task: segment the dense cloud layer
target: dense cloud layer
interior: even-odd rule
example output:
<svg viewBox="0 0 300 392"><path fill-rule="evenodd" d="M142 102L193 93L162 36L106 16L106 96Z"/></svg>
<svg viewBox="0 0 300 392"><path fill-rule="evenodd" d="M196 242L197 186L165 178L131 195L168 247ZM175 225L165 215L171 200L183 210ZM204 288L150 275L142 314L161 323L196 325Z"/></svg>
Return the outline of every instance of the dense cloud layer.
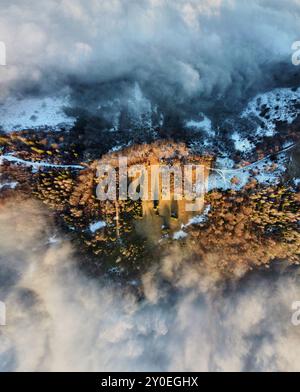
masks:
<svg viewBox="0 0 300 392"><path fill-rule="evenodd" d="M0 31L0 40L6 42L8 67L1 69L1 95L5 97L9 93L47 93L70 88L76 102L86 107L88 102L96 108L109 100L114 105L119 105L133 94L133 87L137 82L144 95L155 105L168 112L178 111L195 112L217 102L230 107L258 90L289 82L296 68L291 64L291 44L300 37L300 0L256 0L252 1L242 0L136 0L132 1L110 0L54 0L41 2L36 0L1 0Z"/></svg>
<svg viewBox="0 0 300 392"><path fill-rule="evenodd" d="M73 261L74 255L69 244L65 241L47 244L51 231L51 227L40 206L27 201L14 206L9 205L0 212L0 244L1 248L0 269L0 299L6 302L7 310L7 326L0 328L0 370L96 371L159 370L197 371L202 370L300 370L299 327L292 326L291 319L292 314L291 303L300 299L300 292L297 275L253 277L233 285L229 288L214 285L212 270L208 276L196 266L180 265L180 254L176 251L161 262L155 271L149 271L143 278L145 299L139 301L131 294L113 284L93 281L78 272ZM161 284L162 280L169 281L169 285Z"/></svg>

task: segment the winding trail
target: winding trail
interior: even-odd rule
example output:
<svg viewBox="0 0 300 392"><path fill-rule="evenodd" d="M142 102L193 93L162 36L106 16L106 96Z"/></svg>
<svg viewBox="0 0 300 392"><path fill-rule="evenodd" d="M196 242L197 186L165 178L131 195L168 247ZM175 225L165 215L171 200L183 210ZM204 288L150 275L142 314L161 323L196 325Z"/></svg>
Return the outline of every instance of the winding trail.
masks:
<svg viewBox="0 0 300 392"><path fill-rule="evenodd" d="M235 172L242 171L245 169L251 169L249 168L254 167L258 164L268 160L270 158L274 156L277 156L290 150L291 150L299 144L300 143L295 143L277 152L270 154L269 154L263 158L242 167L235 169L226 169L220 168L216 170L221 170L224 172ZM213 169L211 170L215 170L217 169Z"/></svg>
<svg viewBox="0 0 300 392"><path fill-rule="evenodd" d="M79 165L72 165L56 164L52 164L47 162L41 161L40 162L28 161L21 159L9 154L4 155L0 156L0 164L2 164L2 161L5 160L10 162L14 162L18 164L21 164L25 166L33 167L37 169L42 167L57 168L69 168L78 170L82 170L86 168L85 166Z"/></svg>

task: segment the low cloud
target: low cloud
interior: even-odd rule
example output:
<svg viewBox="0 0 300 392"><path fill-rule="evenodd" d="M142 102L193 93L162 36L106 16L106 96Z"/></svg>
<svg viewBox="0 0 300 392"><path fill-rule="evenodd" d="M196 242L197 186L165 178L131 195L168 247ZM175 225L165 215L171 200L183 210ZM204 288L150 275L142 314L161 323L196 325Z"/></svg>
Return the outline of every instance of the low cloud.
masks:
<svg viewBox="0 0 300 392"><path fill-rule="evenodd" d="M11 94L21 95L48 94L62 90L72 93L73 104L96 109L102 104L102 110L127 105L134 94L133 87L136 83L152 104L167 113L197 113L218 103L232 110L250 95L262 89L291 82L295 72L291 59L291 44L299 38L300 4L298 0L255 0L250 2L245 0L171 0L98 1L70 0L40 1L34 0L1 0L2 9L0 19L0 39L7 44L7 67L1 70L1 97Z"/></svg>
<svg viewBox="0 0 300 392"><path fill-rule="evenodd" d="M49 241L49 237L53 236L53 226L45 210L35 202L25 201L2 206L0 212L0 245L1 249L0 266L0 298L7 305L7 326L0 328L0 370L35 371L152 371L206 371L276 370L283 371L300 370L299 356L300 349L298 344L300 329L291 324L292 303L300 298L299 280L297 272L287 274L255 274L230 283L220 282L219 278L199 265L183 264L180 252L176 249L145 274L142 280L144 298L138 300L133 293L107 280L94 281L76 267L76 251L64 237L56 235L57 242Z"/></svg>

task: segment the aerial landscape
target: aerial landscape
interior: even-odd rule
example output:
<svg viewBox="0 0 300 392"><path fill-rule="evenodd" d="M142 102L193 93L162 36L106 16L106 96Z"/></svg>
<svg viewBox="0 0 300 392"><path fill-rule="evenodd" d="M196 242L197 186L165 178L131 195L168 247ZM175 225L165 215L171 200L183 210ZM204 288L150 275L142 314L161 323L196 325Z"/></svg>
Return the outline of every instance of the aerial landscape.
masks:
<svg viewBox="0 0 300 392"><path fill-rule="evenodd" d="M0 35L0 372L113 372L187 371L192 372L266 372L300 371L300 0L72 0L1 0Z"/></svg>

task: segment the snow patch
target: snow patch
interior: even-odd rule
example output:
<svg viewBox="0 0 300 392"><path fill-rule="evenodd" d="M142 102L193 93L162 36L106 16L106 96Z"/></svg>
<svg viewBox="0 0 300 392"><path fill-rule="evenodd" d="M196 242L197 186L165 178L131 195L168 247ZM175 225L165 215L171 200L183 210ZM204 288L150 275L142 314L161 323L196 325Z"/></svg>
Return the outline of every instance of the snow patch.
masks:
<svg viewBox="0 0 300 392"><path fill-rule="evenodd" d="M14 189L15 189L18 184L18 182L8 182L0 184L0 190L7 187L7 188Z"/></svg>
<svg viewBox="0 0 300 392"><path fill-rule="evenodd" d="M275 163L268 157L262 160L238 169L211 169L212 172L208 180L208 191L215 189L229 190L230 189L238 190L244 187L249 182L250 178L256 179L261 184L278 184L282 175L283 175L286 170L285 160L287 155L283 152L278 155L276 163Z"/></svg>
<svg viewBox="0 0 300 392"><path fill-rule="evenodd" d="M191 218L185 226L186 227L192 225L194 225L204 223L207 221L207 216L211 209L211 206L209 205L204 209L203 213L192 218Z"/></svg>
<svg viewBox="0 0 300 392"><path fill-rule="evenodd" d="M106 227L106 222L102 221L98 221L98 222L91 223L89 226L89 230L93 233L105 227Z"/></svg>
<svg viewBox="0 0 300 392"><path fill-rule="evenodd" d="M186 237L187 237L187 233L186 233L182 230L178 231L173 234L173 239L176 240L182 239Z"/></svg>
<svg viewBox="0 0 300 392"><path fill-rule="evenodd" d="M217 157L215 164L215 165L217 168L221 168L232 169L233 168L235 164L233 160L228 157Z"/></svg>
<svg viewBox="0 0 300 392"><path fill-rule="evenodd" d="M255 147L256 146L247 139L248 138L243 138L238 132L234 132L232 136L232 140L234 141L234 145L236 150L244 153L248 153L252 151Z"/></svg>
<svg viewBox="0 0 300 392"><path fill-rule="evenodd" d="M186 121L185 126L188 128L190 128L204 131L210 136L215 136L215 132L212 127L212 123L210 119L202 113L200 113L201 118L202 119L198 120L193 119Z"/></svg>
<svg viewBox="0 0 300 392"><path fill-rule="evenodd" d="M75 124L75 118L67 116L64 112L63 108L69 106L69 99L65 96L56 96L58 97L34 98L25 98L20 100L10 97L0 106L0 127L6 132L17 131L27 129L51 128L53 130L58 130L63 127L70 128Z"/></svg>
<svg viewBox="0 0 300 392"><path fill-rule="evenodd" d="M256 136L261 137L270 137L276 135L276 122L281 121L290 124L300 115L300 108L295 104L299 104L300 96L300 88L294 91L288 88L280 88L266 93L257 95L254 99L249 102L246 108L241 115L242 118L253 118L259 124L256 131Z"/></svg>

